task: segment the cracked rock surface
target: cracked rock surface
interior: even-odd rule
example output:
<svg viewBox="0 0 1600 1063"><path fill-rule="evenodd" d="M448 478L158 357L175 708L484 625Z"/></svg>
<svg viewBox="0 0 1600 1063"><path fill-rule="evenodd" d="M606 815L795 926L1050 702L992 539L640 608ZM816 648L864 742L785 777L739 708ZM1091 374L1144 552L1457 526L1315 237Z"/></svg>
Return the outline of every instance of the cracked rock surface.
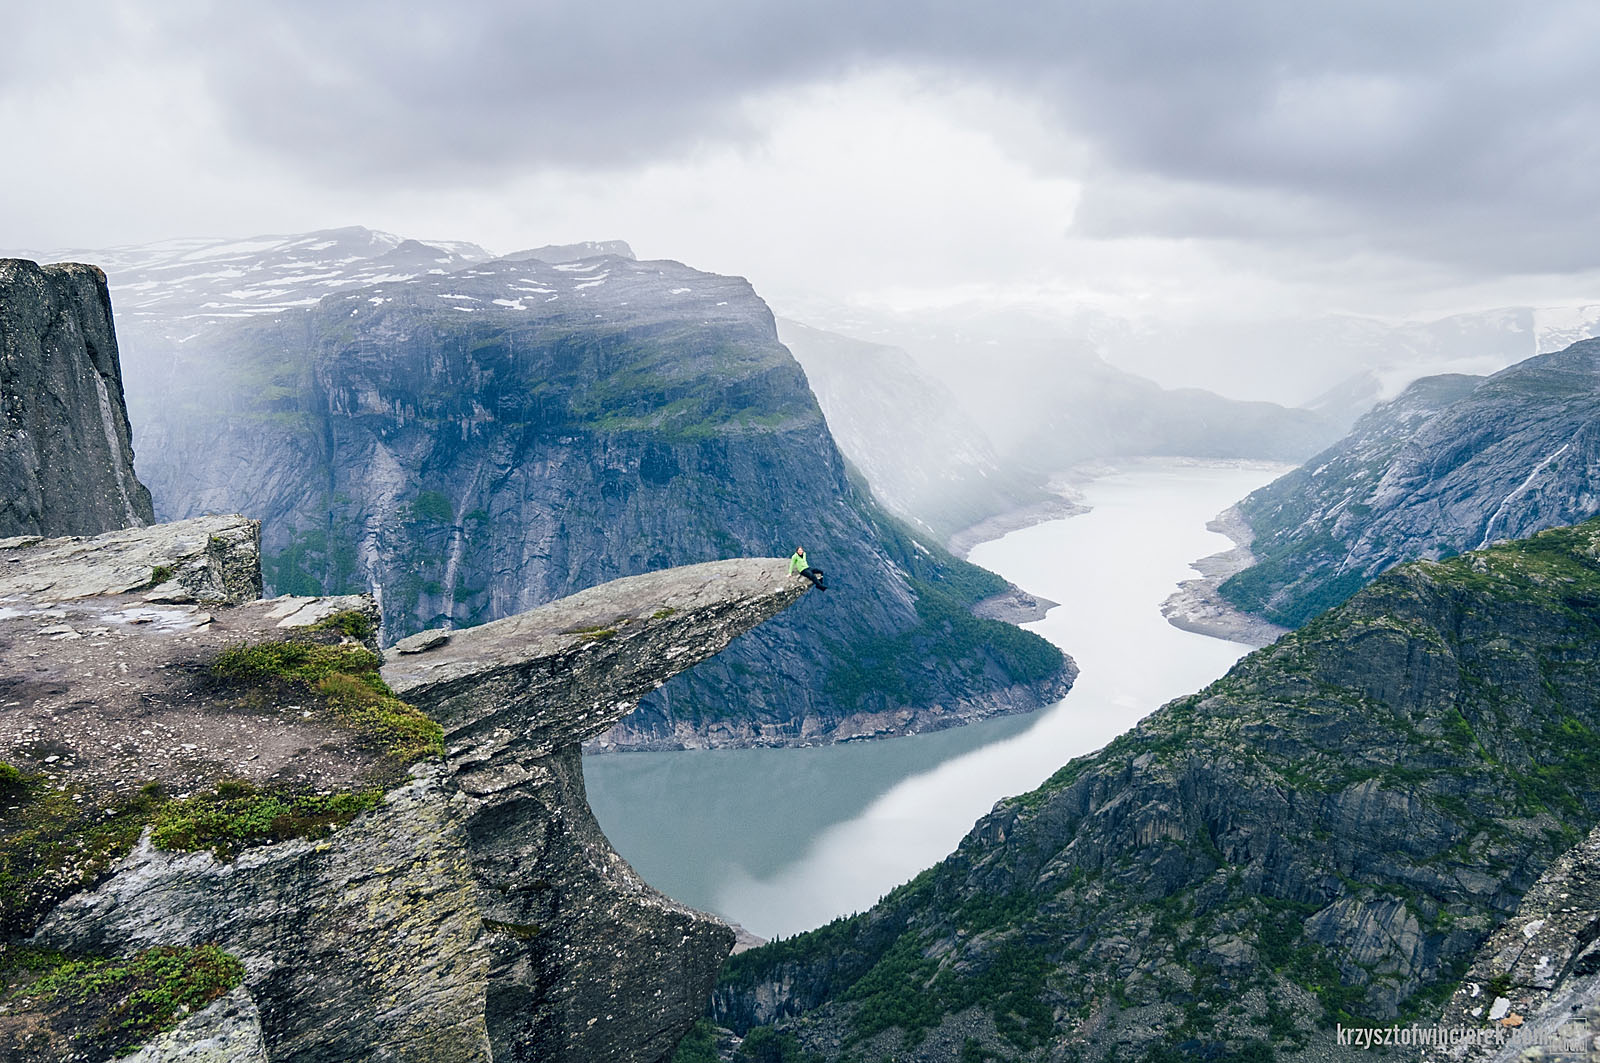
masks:
<svg viewBox="0 0 1600 1063"><path fill-rule="evenodd" d="M1440 1026L1488 1031L1503 1042L1475 1041L1427 1051L1424 1063L1508 1063L1527 1058L1565 1063L1590 1060L1600 1031L1600 831L1599 827L1552 864L1526 894L1516 913L1486 941L1440 1017Z"/></svg>

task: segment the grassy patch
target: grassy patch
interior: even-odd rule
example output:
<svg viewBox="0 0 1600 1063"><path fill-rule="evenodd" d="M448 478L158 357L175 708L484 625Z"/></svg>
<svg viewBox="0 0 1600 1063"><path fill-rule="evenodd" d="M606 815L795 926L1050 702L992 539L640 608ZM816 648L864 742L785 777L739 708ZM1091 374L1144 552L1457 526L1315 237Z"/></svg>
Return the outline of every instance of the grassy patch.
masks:
<svg viewBox="0 0 1600 1063"><path fill-rule="evenodd" d="M328 795L294 795L263 793L246 783L224 782L215 792L165 804L155 815L151 838L158 847L171 850L211 849L219 859L229 858L245 847L297 838L322 838L382 801L382 791L376 788Z"/></svg>
<svg viewBox="0 0 1600 1063"><path fill-rule="evenodd" d="M737 1063L824 1063L821 1055L804 1050L795 1034L789 1031L782 1031L769 1027L757 1027L749 1032L734 1057Z"/></svg>
<svg viewBox="0 0 1600 1063"><path fill-rule="evenodd" d="M40 915L54 903L97 882L115 861L131 850L147 822L165 799L158 786L149 785L124 803L100 807L88 801L74 801L72 792L57 788L43 777L19 773L7 800L15 802L0 815L0 933L29 933Z"/></svg>
<svg viewBox="0 0 1600 1063"><path fill-rule="evenodd" d="M619 632L620 627L631 621L626 618L607 624L601 624L569 628L561 634L577 635L580 641L604 641L615 637Z"/></svg>
<svg viewBox="0 0 1600 1063"><path fill-rule="evenodd" d="M312 625L310 629L314 631L330 630L337 631L351 638L364 641L373 637L376 629L370 617L362 610L344 610L330 615Z"/></svg>
<svg viewBox="0 0 1600 1063"><path fill-rule="evenodd" d="M697 1020L680 1042L671 1059L671 1063L720 1063L721 1058L717 1050L717 1037L716 1028L709 1020L702 1018Z"/></svg>
<svg viewBox="0 0 1600 1063"><path fill-rule="evenodd" d="M166 565L157 565L152 568L149 581L149 585L153 587L164 583L172 579L175 573L174 567Z"/></svg>
<svg viewBox="0 0 1600 1063"><path fill-rule="evenodd" d="M223 782L215 792L170 801L157 783L149 783L125 801L101 804L73 800L74 792L57 789L41 776L19 775L21 789L9 799L16 802L0 816L0 933L25 935L52 904L99 881L116 861L131 851L147 824L157 847L173 850L212 849L219 858L229 858L245 847L295 838L322 838L382 801L381 788L322 795L265 793L244 782Z"/></svg>
<svg viewBox="0 0 1600 1063"><path fill-rule="evenodd" d="M319 697L343 723L405 765L444 751L441 727L395 695L379 675L380 657L365 648L284 641L245 645L224 651L211 668L218 677L248 681L282 680L300 684Z"/></svg>
<svg viewBox="0 0 1600 1063"><path fill-rule="evenodd" d="M194 947L157 947L126 958L70 957L38 950L8 949L3 972L8 1009L32 1010L45 1026L89 1059L123 1054L176 1025L185 1016L200 1009L242 983L245 972L242 962L213 944Z"/></svg>
<svg viewBox="0 0 1600 1063"><path fill-rule="evenodd" d="M412 519L427 522L449 524L454 518L453 507L448 497L439 492L423 490L411 505L410 514Z"/></svg>

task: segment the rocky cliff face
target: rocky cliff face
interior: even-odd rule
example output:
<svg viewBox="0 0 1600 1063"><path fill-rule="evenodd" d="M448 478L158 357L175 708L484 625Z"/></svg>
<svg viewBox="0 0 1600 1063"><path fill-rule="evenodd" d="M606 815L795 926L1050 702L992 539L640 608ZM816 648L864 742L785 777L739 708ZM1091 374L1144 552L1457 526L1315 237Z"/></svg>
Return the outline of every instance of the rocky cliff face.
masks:
<svg viewBox="0 0 1600 1063"><path fill-rule="evenodd" d="M1473 1032L1451 1044L1431 1046L1422 1054L1426 1063L1516 1063L1529 1057L1559 1063L1591 1060L1600 1026L1600 832L1598 828L1552 864L1524 897L1514 916L1486 941L1438 1019L1440 1027Z"/></svg>
<svg viewBox="0 0 1600 1063"><path fill-rule="evenodd" d="M641 882L605 842L585 803L578 746L631 710L639 697L798 600L808 587L777 558L717 562L623 579L471 631L430 632L397 645L380 675L369 647L377 610L366 597L257 599L256 525L240 518L204 518L84 540L12 540L0 547L0 754L7 807L0 814L0 976L16 990L0 1017L0 1044L8 1060L101 1059L121 1052L116 1022L129 1011L81 973L223 951L239 973L215 985L210 1004L145 1045L138 1059L454 1060L656 1060L668 1055L697 1012L734 935L716 920L673 903ZM194 970L161 989L170 995L200 976Z"/></svg>
<svg viewBox="0 0 1600 1063"><path fill-rule="evenodd" d="M1600 342L1588 339L1557 353L1536 356L1487 378L1455 375L1426 378L1361 419L1348 437L1240 503L1239 509L1253 532L1256 564L1223 583L1221 593L1239 608L1292 627L1342 600L1390 566L1411 558L1438 558L1587 518L1600 508Z"/></svg>
<svg viewBox="0 0 1600 1063"><path fill-rule="evenodd" d="M1485 939L1508 917L1542 873L1600 820L1600 521L1437 562L1417 562L1391 571L1339 608L1249 656L1208 689L1165 706L1102 751L1068 764L1038 791L1005 801L977 824L955 853L860 916L732 958L713 999L716 1019L743 1032L766 1024L828 1059L1316 1059L1342 1058L1329 1027L1432 1020ZM1562 968L1581 943L1518 955Z"/></svg>
<svg viewBox="0 0 1600 1063"><path fill-rule="evenodd" d="M1005 588L1002 581L910 536L850 478L799 367L777 341L771 315L744 280L704 274L675 263L600 257L575 262L499 261L347 291L306 310L208 332L201 343L164 347L170 390L146 409L144 470L167 517L239 508L262 518L266 583L275 591L307 594L377 588L390 637L433 626L464 627L516 613L600 581L679 563L789 552L804 544L833 586L713 663L648 697L640 712L600 740L611 748L795 743L916 730L1047 703L1065 691L1072 670L1055 649L1029 633L970 615L970 605Z"/></svg>
<svg viewBox="0 0 1600 1063"><path fill-rule="evenodd" d="M105 274L93 266L70 264L43 266L21 259L0 259L0 537L29 534L84 535L149 523L153 518L150 495L134 474L131 440Z"/></svg>

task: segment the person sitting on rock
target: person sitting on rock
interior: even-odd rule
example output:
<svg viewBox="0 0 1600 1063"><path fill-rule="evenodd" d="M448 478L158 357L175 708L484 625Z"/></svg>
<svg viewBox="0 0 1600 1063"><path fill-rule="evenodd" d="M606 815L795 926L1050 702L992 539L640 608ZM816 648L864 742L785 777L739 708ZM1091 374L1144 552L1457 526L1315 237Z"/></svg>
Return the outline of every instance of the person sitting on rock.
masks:
<svg viewBox="0 0 1600 1063"><path fill-rule="evenodd" d="M798 547L790 560L789 575L798 574L806 578L818 589L826 591L827 587L823 582L824 574L822 570L810 566L803 547Z"/></svg>

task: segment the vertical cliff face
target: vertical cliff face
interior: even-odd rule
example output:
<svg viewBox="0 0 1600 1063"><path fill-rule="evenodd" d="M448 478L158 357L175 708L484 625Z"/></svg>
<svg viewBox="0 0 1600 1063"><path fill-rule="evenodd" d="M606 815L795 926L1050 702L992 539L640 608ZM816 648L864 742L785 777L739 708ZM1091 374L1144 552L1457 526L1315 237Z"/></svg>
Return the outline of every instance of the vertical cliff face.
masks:
<svg viewBox="0 0 1600 1063"><path fill-rule="evenodd" d="M153 518L150 494L134 475L132 446L106 278L97 267L78 264L39 265L24 259L0 259L0 537L25 534L87 535L149 523Z"/></svg>
<svg viewBox="0 0 1600 1063"><path fill-rule="evenodd" d="M659 1061L693 1021L734 938L725 924L675 903L645 885L607 843L585 803L579 745L631 711L639 697L802 598L808 586L779 559L741 559L661 571L602 585L517 616L462 632L426 632L396 645L381 673L389 688L443 727L406 772L384 730L339 705L350 683L374 690L377 658L360 642L378 613L368 597L258 599L258 526L239 517L213 517L70 540L13 539L0 550L0 759L12 766L0 779L0 984L35 977L7 960L17 946L123 961L156 950L219 947L241 965L230 991L144 1048L143 1061L175 1061L224 1043L237 1059L461 1061ZM41 993L0 1013L0 1054L11 1060L108 1059L115 1039L83 1042ZM290 662L282 646L367 668L366 677L304 682L291 670L243 676L222 668L227 654ZM331 793L351 813L306 829L305 812L250 813L264 794L292 809L323 808Z"/></svg>
<svg viewBox="0 0 1600 1063"><path fill-rule="evenodd" d="M585 799L579 742L608 728L672 674L720 651L735 637L799 599L807 586L778 560L755 559L707 563L614 581L512 618L453 634L443 645L433 632L397 644L384 673L395 690L441 722L479 893L478 910L487 934L486 1028L494 1060L654 1060L669 1054L705 999L733 940L726 925L669 900L644 884L604 840Z"/></svg>

